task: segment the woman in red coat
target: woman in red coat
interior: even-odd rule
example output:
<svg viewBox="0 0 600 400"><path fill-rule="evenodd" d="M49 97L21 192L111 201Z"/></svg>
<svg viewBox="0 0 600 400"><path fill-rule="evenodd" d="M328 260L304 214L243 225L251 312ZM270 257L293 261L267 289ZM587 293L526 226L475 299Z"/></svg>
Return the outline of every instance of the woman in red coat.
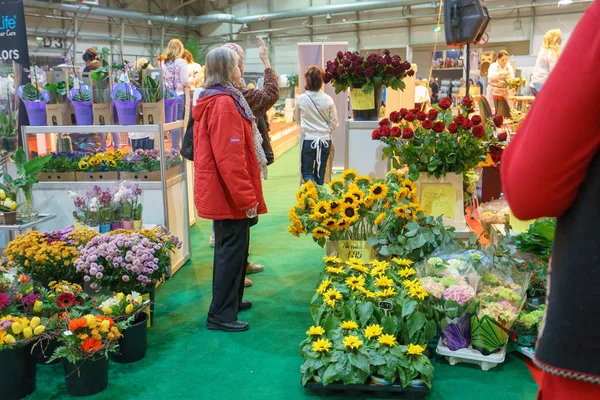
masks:
<svg viewBox="0 0 600 400"><path fill-rule="evenodd" d="M249 309L252 305L249 301L243 301L244 284L250 227L253 219L267 211L262 192L260 161L263 157L260 132L253 128L255 118L243 95L232 83L240 80L237 55L227 48L217 48L208 53L206 61L205 88L193 109L194 127L194 199L199 216L214 221L216 237L213 276L213 295L206 324L208 329L231 331L243 331L249 328L249 323L237 320L238 311Z"/></svg>

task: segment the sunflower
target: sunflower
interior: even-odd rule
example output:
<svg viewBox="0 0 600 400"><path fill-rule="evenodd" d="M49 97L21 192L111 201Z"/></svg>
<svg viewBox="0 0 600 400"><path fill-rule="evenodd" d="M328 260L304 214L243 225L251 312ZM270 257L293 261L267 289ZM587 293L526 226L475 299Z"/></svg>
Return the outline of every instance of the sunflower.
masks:
<svg viewBox="0 0 600 400"><path fill-rule="evenodd" d="M375 292L375 293L377 297L386 298L392 297L396 295L398 293L392 288L387 288L386 290L380 291Z"/></svg>
<svg viewBox="0 0 600 400"><path fill-rule="evenodd" d="M394 336L389 334L383 334L378 338L378 342L383 345L385 345L389 347L393 347L398 344Z"/></svg>
<svg viewBox="0 0 600 400"><path fill-rule="evenodd" d="M345 170L342 174L341 179L344 181L353 181L359 176L357 171L352 169L348 170Z"/></svg>
<svg viewBox="0 0 600 400"><path fill-rule="evenodd" d="M374 299L376 296L377 295L373 292L364 288L365 287L359 287L358 290L363 294L364 294L367 299Z"/></svg>
<svg viewBox="0 0 600 400"><path fill-rule="evenodd" d="M332 218L327 218L324 222L323 220L322 225L326 228L331 231L335 229L338 221Z"/></svg>
<svg viewBox="0 0 600 400"><path fill-rule="evenodd" d="M406 219L412 219L414 214L413 210L409 208L409 206L404 205L396 207L393 211L396 215L401 218Z"/></svg>
<svg viewBox="0 0 600 400"><path fill-rule="evenodd" d="M418 278L414 278L412 281L408 279L403 280L402 283L407 289L410 289L412 287L416 286L420 286L420 282L419 282Z"/></svg>
<svg viewBox="0 0 600 400"><path fill-rule="evenodd" d="M318 239L316 240L328 237L331 235L331 232L324 228L319 226L314 229L312 233L313 234L313 238Z"/></svg>
<svg viewBox="0 0 600 400"><path fill-rule="evenodd" d="M344 268L340 267L326 267L326 271L328 274L335 275L341 275L345 273Z"/></svg>
<svg viewBox="0 0 600 400"><path fill-rule="evenodd" d="M346 263L351 269L362 273L367 273L368 269L361 260L354 258L350 258Z"/></svg>
<svg viewBox="0 0 600 400"><path fill-rule="evenodd" d="M350 225L351 224L347 221L343 219L339 221L338 220L337 226L337 230L339 231L347 229Z"/></svg>
<svg viewBox="0 0 600 400"><path fill-rule="evenodd" d="M342 263L342 259L334 256L324 256L324 258L323 259L326 264L338 264Z"/></svg>
<svg viewBox="0 0 600 400"><path fill-rule="evenodd" d="M384 183L374 183L369 190L370 196L373 200L377 200L385 198L387 194L389 189L388 188Z"/></svg>
<svg viewBox="0 0 600 400"><path fill-rule="evenodd" d="M365 197L365 196L364 192L360 189L358 185L354 184L352 184L349 188L346 194L347 195L351 195L355 197L358 202L362 202Z"/></svg>
<svg viewBox="0 0 600 400"><path fill-rule="evenodd" d="M380 276L386 273L386 268L382 267L373 267L370 272L371 276L378 277L376 276Z"/></svg>
<svg viewBox="0 0 600 400"><path fill-rule="evenodd" d="M416 184L412 181L409 179L404 179L401 183L401 187L408 189L410 195L412 196L416 196L417 192Z"/></svg>
<svg viewBox="0 0 600 400"><path fill-rule="evenodd" d="M345 281L346 285L352 289L356 290L360 287L364 287L365 283L365 277L363 276L349 276Z"/></svg>
<svg viewBox="0 0 600 400"><path fill-rule="evenodd" d="M358 325L355 321L349 320L347 321L345 321L340 324L340 327L345 330L354 330L358 329Z"/></svg>
<svg viewBox="0 0 600 400"><path fill-rule="evenodd" d="M390 263L386 261L384 261L372 260L371 263L373 267L380 267L386 270L390 267Z"/></svg>
<svg viewBox="0 0 600 400"><path fill-rule="evenodd" d="M307 332L305 333L309 336L322 336L325 332L324 328L323 328L320 326L311 326Z"/></svg>
<svg viewBox="0 0 600 400"><path fill-rule="evenodd" d="M393 258L392 261L393 262L397 265L400 266L404 266L409 267L413 265L414 263L413 261L409 259L405 259Z"/></svg>
<svg viewBox="0 0 600 400"><path fill-rule="evenodd" d="M332 345L330 341L326 339L320 339L312 343L312 350L315 352L326 353L331 349Z"/></svg>
<svg viewBox="0 0 600 400"><path fill-rule="evenodd" d="M394 285L393 281L389 278L385 276L380 276L382 277L376 278L376 283L377 287L382 288L389 288L393 286Z"/></svg>
<svg viewBox="0 0 600 400"><path fill-rule="evenodd" d="M340 210L340 201L338 200L331 200L328 204L328 211L330 215L332 215L337 214Z"/></svg>
<svg viewBox="0 0 600 400"><path fill-rule="evenodd" d="M414 286L409 288L409 295L413 298L421 300L424 300L428 295L427 291L419 285L420 286Z"/></svg>
<svg viewBox="0 0 600 400"><path fill-rule="evenodd" d="M299 229L295 226L291 225L293 226L288 226L288 232L297 237L300 237L300 235L306 233L303 229Z"/></svg>
<svg viewBox="0 0 600 400"><path fill-rule="evenodd" d="M343 343L346 348L353 349L358 349L363 343L364 342L357 337L358 336L352 336L352 335L344 338Z"/></svg>
<svg viewBox="0 0 600 400"><path fill-rule="evenodd" d="M368 326L365 330L364 333L365 338L369 339L370 340L381 335L383 332L383 327L377 324L376 324Z"/></svg>
<svg viewBox="0 0 600 400"><path fill-rule="evenodd" d="M334 288L330 288L327 292L324 293L324 300L327 304L333 308L335 305L337 300L341 300L342 299L342 295L339 291Z"/></svg>
<svg viewBox="0 0 600 400"><path fill-rule="evenodd" d="M398 203L405 199L407 199L410 195L410 190L405 187L402 187L397 193L395 199L396 202Z"/></svg>
<svg viewBox="0 0 600 400"><path fill-rule="evenodd" d="M407 354L412 355L421 355L426 349L426 347L418 345L415 345L411 343L408 347L407 350Z"/></svg>
<svg viewBox="0 0 600 400"><path fill-rule="evenodd" d="M414 268L410 267L407 267L399 270L399 275L403 278L408 278L416 274L416 270Z"/></svg>
<svg viewBox="0 0 600 400"><path fill-rule="evenodd" d="M372 197L368 196L364 198L363 203L364 206L369 209L372 207L374 201Z"/></svg>
<svg viewBox="0 0 600 400"><path fill-rule="evenodd" d="M329 187L332 191L337 192L343 189L345 185L345 181L341 179L337 178L338 179L334 179L329 182Z"/></svg>
<svg viewBox="0 0 600 400"><path fill-rule="evenodd" d="M323 280L317 289L317 293L322 294L327 290L332 283L333 282L329 279L324 279L326 280Z"/></svg>
<svg viewBox="0 0 600 400"><path fill-rule="evenodd" d="M341 214L342 218L350 224L351 224L357 221L359 217L358 211L356 207L350 204L344 204L341 210Z"/></svg>
<svg viewBox="0 0 600 400"><path fill-rule="evenodd" d="M376 218L374 222L375 225L377 225L381 224L384 220L386 216L386 213L384 212L382 213L380 213Z"/></svg>
<svg viewBox="0 0 600 400"><path fill-rule="evenodd" d="M317 190L315 189L310 189L304 194L306 194L308 198L314 199L315 201L320 199L320 197Z"/></svg>
<svg viewBox="0 0 600 400"><path fill-rule="evenodd" d="M390 208L391 204L391 202L390 201L386 199L385 203L383 205L383 209L387 209L386 210Z"/></svg>
<svg viewBox="0 0 600 400"><path fill-rule="evenodd" d="M328 217L328 203L325 201L319 201L315 206L313 210L313 218L316 220L320 221Z"/></svg>
<svg viewBox="0 0 600 400"><path fill-rule="evenodd" d="M352 194L348 193L346 193L342 199L342 205L348 204L351 205L356 205L356 206L360 203Z"/></svg>
<svg viewBox="0 0 600 400"><path fill-rule="evenodd" d="M316 190L316 186L313 181L309 180L301 186L300 191L305 192L312 190Z"/></svg>
<svg viewBox="0 0 600 400"><path fill-rule="evenodd" d="M372 179L368 176L358 176L355 181L357 185L362 186L367 186L371 185L372 181Z"/></svg>
<svg viewBox="0 0 600 400"><path fill-rule="evenodd" d="M301 197L302 199L303 193L304 195L303 191L299 190L297 191L296 192L296 199L299 204Z"/></svg>

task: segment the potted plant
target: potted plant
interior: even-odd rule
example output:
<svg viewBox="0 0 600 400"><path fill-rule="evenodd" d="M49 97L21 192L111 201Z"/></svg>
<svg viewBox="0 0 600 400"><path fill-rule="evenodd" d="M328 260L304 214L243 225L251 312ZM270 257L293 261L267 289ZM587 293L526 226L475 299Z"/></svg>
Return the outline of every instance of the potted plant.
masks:
<svg viewBox="0 0 600 400"><path fill-rule="evenodd" d="M302 373L302 385L305 386L310 380L320 381L320 379L331 362L331 356L332 344L330 340L325 337L325 330L320 326L311 326L306 333L308 337L300 345L300 353L304 360L304 363L299 371Z"/></svg>
<svg viewBox="0 0 600 400"><path fill-rule="evenodd" d="M165 105L163 101L163 90L162 79L155 79L145 70L143 70L142 89L143 96L142 105L142 110L144 117L145 124L157 124L162 123L165 118Z"/></svg>
<svg viewBox="0 0 600 400"><path fill-rule="evenodd" d="M122 181L118 191L122 206L121 210L121 214L123 218L121 225L123 229L133 229L137 230L141 229L141 220L143 207L140 198L142 191L137 184L134 184L126 181Z"/></svg>
<svg viewBox="0 0 600 400"><path fill-rule="evenodd" d="M4 190L0 189L0 210L3 214L4 222L7 225L15 225L17 222L17 215L16 211L19 205L16 201L5 195Z"/></svg>
<svg viewBox="0 0 600 400"><path fill-rule="evenodd" d="M69 99L73 106L77 124L81 126L89 125L93 125L93 93L91 87L87 85L80 85L79 88L72 88L69 93Z"/></svg>
<svg viewBox="0 0 600 400"><path fill-rule="evenodd" d="M129 84L121 83L114 86L112 93L112 98L116 109L120 125L137 125L138 121L138 114L137 109L142 97L141 93L136 88Z"/></svg>
<svg viewBox="0 0 600 400"><path fill-rule="evenodd" d="M113 212L112 196L109 190L102 190L98 198L99 206L99 210L98 214L99 218L99 233L106 233L111 231L111 224Z"/></svg>
<svg viewBox="0 0 600 400"><path fill-rule="evenodd" d="M121 332L126 326L126 322L116 323L110 317L88 314L80 318L68 317L65 324L66 331L58 338L60 345L55 351L50 361L55 359L62 358L67 389L70 394L76 396L89 396L103 391L108 386L108 355L116 351Z"/></svg>
<svg viewBox="0 0 600 400"><path fill-rule="evenodd" d="M147 327L148 313L144 311L148 309L150 301L144 301L139 293L135 292L125 295L122 291L107 299L98 306L99 310L106 315L110 316L116 321L127 320L131 324L121 332L118 351L111 356L112 360L119 363L132 363L140 360L144 358L146 354L147 340Z"/></svg>
<svg viewBox="0 0 600 400"><path fill-rule="evenodd" d="M12 113L9 107L8 114L0 109L0 136L2 139L2 149L8 152L13 152L16 150L18 141L17 138L17 133L18 117L17 113Z"/></svg>
<svg viewBox="0 0 600 400"><path fill-rule="evenodd" d="M362 57L358 52L339 52L334 60L328 61L326 66L325 83L332 83L337 94L351 89L351 97L354 119L358 121L369 121L378 119L382 96L382 86L397 90L403 90L405 86L403 79L407 76L414 76L414 71L408 61L402 62L400 56L390 54L389 50L385 50L381 55L374 53L370 54L366 57Z"/></svg>
<svg viewBox="0 0 600 400"><path fill-rule="evenodd" d="M46 104L49 100L48 90L42 89L45 85L46 73L45 67L38 67L33 64L32 69L24 71L29 73L28 76L31 82L24 85L19 86L18 91L19 96L23 102L28 116L29 122L31 126L46 126Z"/></svg>
<svg viewBox="0 0 600 400"><path fill-rule="evenodd" d="M295 98L295 90L297 86L298 88L299 82L299 78L297 74L291 74L287 76L288 84L290 88L290 98Z"/></svg>
<svg viewBox="0 0 600 400"><path fill-rule="evenodd" d="M519 345L527 347L535 347L539 330L546 311L546 305L541 305L537 310L531 311L526 311L524 310L520 312L515 323L515 332L517 336L517 341Z"/></svg>
<svg viewBox="0 0 600 400"><path fill-rule="evenodd" d="M42 171L35 177L40 181L76 181L75 173L78 169L78 163L83 158L82 154L70 152L63 152L59 153L51 153L51 159L43 166Z"/></svg>

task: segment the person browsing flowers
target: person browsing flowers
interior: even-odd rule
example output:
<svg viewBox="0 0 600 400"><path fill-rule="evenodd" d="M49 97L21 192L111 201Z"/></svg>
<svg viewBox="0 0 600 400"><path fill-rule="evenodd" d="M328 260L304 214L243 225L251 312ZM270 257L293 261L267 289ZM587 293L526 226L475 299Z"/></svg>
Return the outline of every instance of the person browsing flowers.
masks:
<svg viewBox="0 0 600 400"><path fill-rule="evenodd" d="M250 308L252 304L243 300L250 227L252 218L267 212L262 192L261 173L257 152L262 151L261 144L254 139L253 122L255 118L250 107L242 94L233 83L240 80L237 54L226 48L217 48L208 53L206 63L205 90L201 93L193 109L194 127L194 170L195 174L194 191L195 203L200 217L213 220L215 228L215 246L213 278L213 294L206 324L210 330L243 331L249 328L249 323L237 320L238 311Z"/></svg>
<svg viewBox="0 0 600 400"><path fill-rule="evenodd" d="M333 99L322 91L325 72L322 68L315 66L310 66L305 73L306 85L306 92L298 96L295 112L295 118L301 127L301 172L304 182L312 181L319 185L324 183L326 168L331 148L331 132L339 126L337 111Z"/></svg>
<svg viewBox="0 0 600 400"><path fill-rule="evenodd" d="M187 63L183 58L185 50L182 42L178 39L172 39L168 44L166 49L164 62L160 65L163 71L165 83L170 90L174 90L178 98L177 109L177 120L183 120L185 112L185 88L190 85ZM181 147L181 127L171 131L172 139L172 149L179 151Z"/></svg>
<svg viewBox="0 0 600 400"><path fill-rule="evenodd" d="M552 29L545 33L542 46L536 60L535 69L531 79L530 87L535 97L537 96L543 85L547 80L557 63L560 53L560 47L562 43L562 38L560 29Z"/></svg>

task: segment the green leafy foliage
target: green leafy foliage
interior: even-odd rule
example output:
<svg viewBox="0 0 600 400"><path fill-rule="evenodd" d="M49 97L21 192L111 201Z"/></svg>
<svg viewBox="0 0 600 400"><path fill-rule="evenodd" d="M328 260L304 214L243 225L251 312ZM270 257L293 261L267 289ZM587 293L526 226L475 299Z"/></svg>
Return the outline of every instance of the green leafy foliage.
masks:
<svg viewBox="0 0 600 400"><path fill-rule="evenodd" d="M57 173L58 172L74 172L79 170L78 165L79 162L82 158L82 156L69 153L59 153L52 156L48 162L43 166L42 171L43 172Z"/></svg>
<svg viewBox="0 0 600 400"><path fill-rule="evenodd" d="M152 78L148 73L143 80L143 99L145 103L155 103L161 100L162 96L161 89L162 89L160 83L156 80Z"/></svg>
<svg viewBox="0 0 600 400"><path fill-rule="evenodd" d="M204 65L206 62L206 56L209 50L214 44L212 43L204 45L200 44L197 36L196 35L189 36L184 45L185 49L189 51L192 55L195 62Z"/></svg>
<svg viewBox="0 0 600 400"><path fill-rule="evenodd" d="M64 99L66 95L67 91L67 86L65 81L61 81L57 83L46 83L45 88L51 94L51 98L53 98L55 103L58 104L64 103Z"/></svg>
<svg viewBox="0 0 600 400"><path fill-rule="evenodd" d="M545 218L534 222L530 227L527 232L521 234L516 237L515 242L518 249L524 252L532 254L542 261L548 261L552 250L556 227L556 219L550 218Z"/></svg>
<svg viewBox="0 0 600 400"><path fill-rule="evenodd" d="M22 93L22 99L26 101L34 102L43 101L43 98L41 92L37 87L30 83L27 83L24 87Z"/></svg>
<svg viewBox="0 0 600 400"><path fill-rule="evenodd" d="M17 135L17 113L7 113L1 110L0 111L0 136L3 138L15 138Z"/></svg>
<svg viewBox="0 0 600 400"><path fill-rule="evenodd" d="M92 91L88 89L81 89L75 93L72 98L72 101L77 102L91 102L92 100Z"/></svg>
<svg viewBox="0 0 600 400"><path fill-rule="evenodd" d="M115 96L115 100L126 101L136 101L137 99L134 95L133 93L120 89L116 91Z"/></svg>
<svg viewBox="0 0 600 400"><path fill-rule="evenodd" d="M299 79L297 74L291 74L287 76L289 88L290 87L293 91L294 88L298 87L299 83Z"/></svg>

